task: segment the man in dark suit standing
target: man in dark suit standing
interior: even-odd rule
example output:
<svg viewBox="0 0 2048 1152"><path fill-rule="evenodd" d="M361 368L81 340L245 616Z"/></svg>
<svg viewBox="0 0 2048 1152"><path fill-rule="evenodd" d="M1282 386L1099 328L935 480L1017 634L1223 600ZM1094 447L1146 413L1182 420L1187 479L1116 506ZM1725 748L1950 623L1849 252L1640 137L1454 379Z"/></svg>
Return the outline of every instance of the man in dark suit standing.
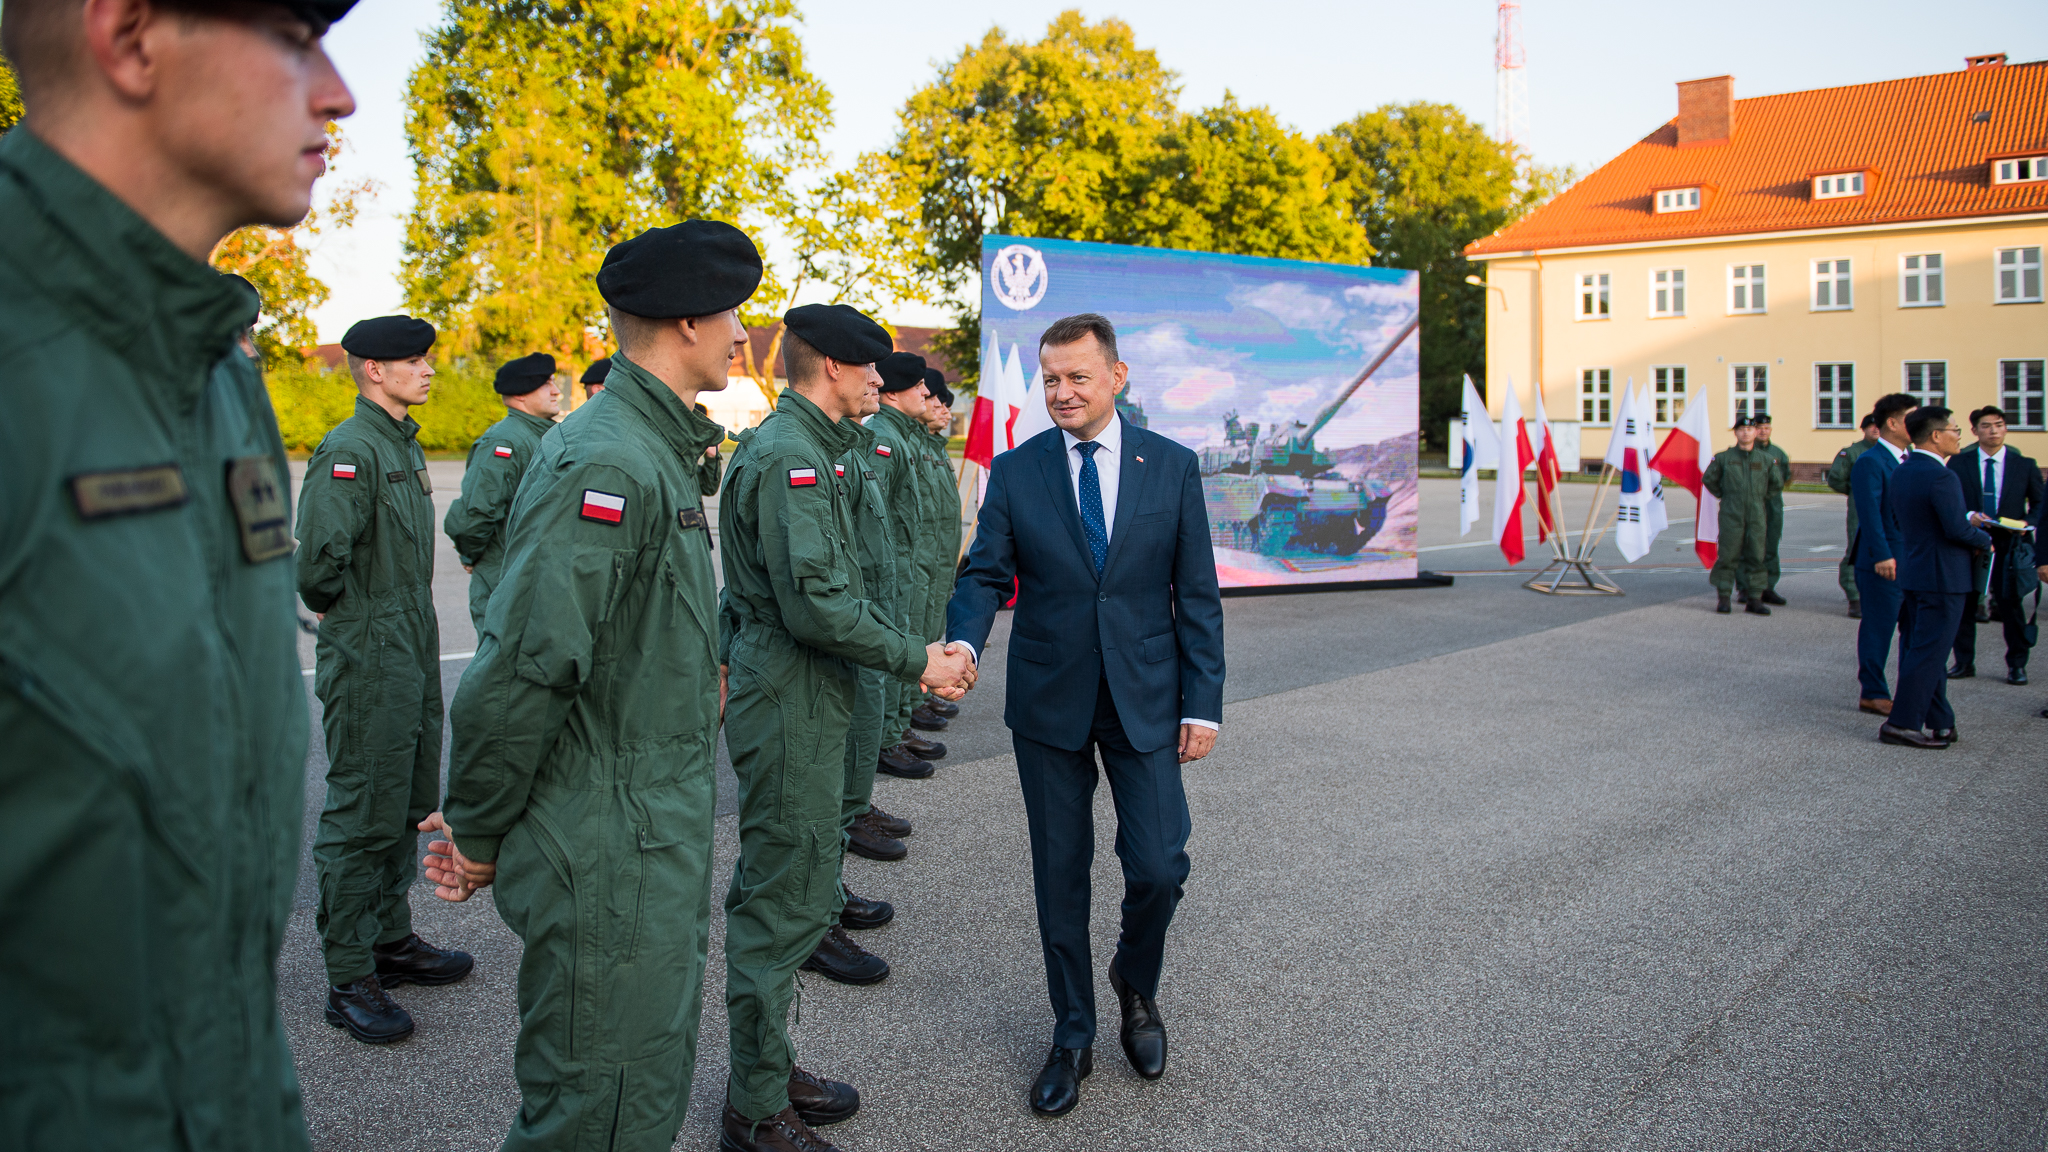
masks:
<svg viewBox="0 0 2048 1152"><path fill-rule="evenodd" d="M1877 443L1858 458L1850 471L1851 496L1855 509L1858 531L1850 543L1862 611L1858 634L1859 707L1866 712L1889 716L1894 704L1885 674L1893 633L1901 630L1901 592L1897 580L1897 555L1902 543L1886 499L1888 481L1911 445L1904 423L1918 401L1907 393L1894 393L1880 398L1872 408L1880 431Z"/></svg>
<svg viewBox="0 0 2048 1152"><path fill-rule="evenodd" d="M1903 594L1901 621L1906 640L1901 652L1898 696L1878 735L1883 742L1930 749L1946 748L1955 741L1955 719L1946 697L1942 660L1962 613L1964 599L1973 585L1973 553L1991 549L1991 537L1976 524L1986 517L1966 508L1961 480L1945 465L1960 447L1960 429L1952 423L1948 409L1931 405L1916 409L1906 422L1913 450L1891 475L1886 502L1901 532L1902 548L1898 556L1897 583Z"/></svg>
<svg viewBox="0 0 2048 1152"><path fill-rule="evenodd" d="M1055 1023L1051 1050L1029 1098L1040 1114L1062 1116L1078 1103L1078 1083L1091 1072L1097 1009L1088 934L1098 749L1119 817L1116 847L1126 881L1121 936L1107 974L1123 1011L1120 1040L1136 1072L1151 1080L1163 1074L1167 1039L1155 1001L1166 934L1188 873L1189 815L1179 766L1209 754L1218 734L1224 678L1223 618L1197 459L1187 448L1122 420L1114 405L1128 378L1108 319L1084 313L1060 320L1043 333L1039 352L1046 402L1056 426L994 459L971 553L950 601L947 636L979 653L1015 578L1019 588L1010 639L1005 723L1011 728L1029 824L1037 914Z"/></svg>
<svg viewBox="0 0 2048 1152"><path fill-rule="evenodd" d="M2001 408L1985 407L1971 412L1971 425L1978 443L1954 455L1947 465L1960 479L1967 509L1995 518L2007 518L2032 523L2042 505L2043 485L2038 464L2004 442L2008 424ZM2026 668L2030 647L2018 595L2010 594L2007 568L2019 536L2009 532L1994 535L1996 547L1988 563L1979 565L1965 600L1962 617L1954 643L1954 663L1946 675L1951 679L1975 676L1974 660L1980 603L1989 603L1991 618L2001 621L2006 642L2007 683L2022 685L2028 682Z"/></svg>

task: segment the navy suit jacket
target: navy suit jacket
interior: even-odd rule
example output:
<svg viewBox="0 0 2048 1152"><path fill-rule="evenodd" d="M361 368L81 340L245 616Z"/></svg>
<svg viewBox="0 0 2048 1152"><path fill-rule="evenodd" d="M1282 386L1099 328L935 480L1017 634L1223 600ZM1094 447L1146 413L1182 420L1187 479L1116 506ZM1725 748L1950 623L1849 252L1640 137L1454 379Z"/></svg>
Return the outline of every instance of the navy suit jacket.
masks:
<svg viewBox="0 0 2048 1152"><path fill-rule="evenodd" d="M1873 570L1877 563L1897 558L1902 547L1900 530L1886 497L1887 485L1899 464L1885 444L1875 444L1858 458L1851 470L1851 494L1858 520L1857 538L1850 544L1855 565L1867 571Z"/></svg>
<svg viewBox="0 0 2048 1152"><path fill-rule="evenodd" d="M1954 472L1932 457L1914 452L1891 474L1887 502L1904 538L1898 569L1898 586L1905 591L1964 594L1974 589L1973 568L1974 550L1991 548L1990 534L1968 522L1961 482Z"/></svg>
<svg viewBox="0 0 2048 1152"><path fill-rule="evenodd" d="M1997 515L2032 523L2039 512L2043 498L2044 488L2039 469L2035 462L2007 444L1999 478ZM1950 459L1948 465L1960 481L1967 510L1982 511L1983 481L1983 462L1981 450L1973 444Z"/></svg>
<svg viewBox="0 0 2048 1152"><path fill-rule="evenodd" d="M994 459L971 550L949 606L947 636L983 650L996 613L1019 583L1009 646L1005 724L1018 734L1058 749L1079 750L1088 745L1098 686L1106 679L1128 742L1141 753L1175 744L1182 717L1220 722L1225 671L1222 609L1197 458L1188 448L1126 422L1122 429L1120 479L1104 570L1098 580L1085 540L1061 431L1050 429Z"/></svg>

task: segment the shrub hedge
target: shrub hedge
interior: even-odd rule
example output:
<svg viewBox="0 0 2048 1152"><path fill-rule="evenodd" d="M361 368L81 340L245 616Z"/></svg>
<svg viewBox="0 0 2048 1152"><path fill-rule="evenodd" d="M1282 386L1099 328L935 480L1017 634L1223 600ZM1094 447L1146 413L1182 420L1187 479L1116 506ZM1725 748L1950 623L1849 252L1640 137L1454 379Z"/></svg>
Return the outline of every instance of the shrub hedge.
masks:
<svg viewBox="0 0 2048 1152"><path fill-rule="evenodd" d="M272 364L266 368L266 381L287 451L311 452L331 428L352 415L357 392L346 369L328 370L316 362ZM462 453L491 425L504 416L505 406L492 386L493 372L466 361L437 366L428 401L411 412L422 428L417 440L424 451Z"/></svg>

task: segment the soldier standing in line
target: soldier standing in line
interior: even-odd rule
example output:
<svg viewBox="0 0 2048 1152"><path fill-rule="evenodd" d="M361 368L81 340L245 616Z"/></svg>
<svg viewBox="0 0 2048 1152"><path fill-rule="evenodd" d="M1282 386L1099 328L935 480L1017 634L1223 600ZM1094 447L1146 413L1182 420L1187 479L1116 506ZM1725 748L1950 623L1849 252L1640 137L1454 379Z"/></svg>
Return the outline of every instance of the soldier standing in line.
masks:
<svg viewBox="0 0 2048 1152"><path fill-rule="evenodd" d="M724 464L720 451L721 441L706 448L698 462L699 488L701 495L707 497L716 496L720 488ZM694 410L707 420L711 419L709 408L701 403L697 403Z"/></svg>
<svg viewBox="0 0 2048 1152"><path fill-rule="evenodd" d="M1826 482L1832 490L1845 495L1851 494L1850 475L1855 461L1878 440L1879 430L1875 415L1867 414L1861 421L1862 439L1841 449L1831 464L1826 475ZM1861 619L1860 597L1854 579L1855 560L1853 550L1858 524L1854 499L1846 501L1846 539L1849 543L1838 566L1838 581L1845 593L1848 603L1847 615L1853 619Z"/></svg>
<svg viewBox="0 0 2048 1152"><path fill-rule="evenodd" d="M1756 450L1770 457L1775 469L1775 481L1767 498L1767 511L1765 555L1766 585L1760 597L1764 604L1782 606L1787 602L1775 591L1781 572L1779 550L1784 524L1784 508L1783 491L1791 479L1789 455L1771 443L1771 418L1766 412L1756 412L1750 419L1756 431Z"/></svg>
<svg viewBox="0 0 2048 1152"><path fill-rule="evenodd" d="M319 903L316 916L329 982L327 1021L369 1044L398 1040L413 1032L413 1019L388 994L389 987L409 981L433 986L459 980L473 968L469 954L435 948L413 934L407 893L414 880L415 826L433 810L439 794L443 715L437 618L431 590L434 532L431 484L409 408L427 401L434 370L425 355L436 338L432 325L404 315L360 321L341 340L358 393L354 414L325 436L307 464L298 517L298 587L301 598L319 617L315 681L328 757L327 794L313 844Z"/></svg>
<svg viewBox="0 0 2048 1152"><path fill-rule="evenodd" d="M608 356L592 362L580 376L579 381L585 388L586 401L602 393L611 367L611 361Z"/></svg>
<svg viewBox="0 0 2048 1152"><path fill-rule="evenodd" d="M495 373L494 386L508 409L507 415L484 432L469 450L460 495L448 510L442 525L466 571L471 574L469 607L477 636L481 639L487 603L502 574L506 539L506 521L523 475L538 452L542 436L553 427L560 410L561 390L555 379L556 363L551 355L538 352L506 363Z"/></svg>
<svg viewBox="0 0 2048 1152"><path fill-rule="evenodd" d="M951 594L957 576L963 533L960 511L959 480L951 461L949 437L953 416L953 396L940 371L929 367L926 371L928 429L933 437L937 468L933 478L938 519L936 523L933 584L928 599L931 637L942 637ZM913 712L913 725L940 732L959 713L959 705L927 693L920 707Z"/></svg>
<svg viewBox="0 0 2048 1152"><path fill-rule="evenodd" d="M602 401L579 406L545 438L512 506L503 579L492 596L476 658L464 674L452 707L453 748L446 807L425 825L450 835L429 845L428 876L444 899L461 900L494 881L498 912L524 943L518 981L520 1027L514 1059L522 1100L505 1148L667 1152L684 1120L692 1082L708 944L717 738L722 696L712 558L696 462L724 431L693 410L698 393L724 387L729 362L746 335L735 310L757 289L763 268L753 241L728 223L694 220L644 232L610 249L596 278L619 346Z"/></svg>
<svg viewBox="0 0 2048 1152"><path fill-rule="evenodd" d="M856 537L851 494L837 478L833 464L874 439L856 420L878 382L873 365L891 352L888 333L860 312L844 305L805 305L785 314L789 387L730 467L719 506L725 585L721 598L721 656L731 675L726 737L738 782L740 851L727 901L727 999L732 1063L721 1146L729 1152L827 1148L808 1125L851 1116L859 1101L853 1087L796 1074L787 1027L797 971L828 934L857 949L834 921L843 806L845 744L858 683L857 667L877 667L902 680L963 690L974 682L971 658L964 649L915 640L871 599L851 544ZM825 1120L806 1118L791 1088L833 1102Z"/></svg>
<svg viewBox="0 0 2048 1152"><path fill-rule="evenodd" d="M921 466L925 411L928 403L923 358L909 352L893 352L879 364L883 377L880 413L869 424L878 441L872 450L884 486L895 553L899 560L898 614L900 626L909 634L922 636L932 589L923 578L925 567L921 557L926 545L929 498ZM889 684L888 708L881 731L888 746L880 750L877 770L904 779L924 779L934 774L933 764L910 749L912 714L922 694L921 688L892 679ZM920 741L929 751L931 742ZM901 822L908 835L908 822Z"/></svg>
<svg viewBox="0 0 2048 1152"><path fill-rule="evenodd" d="M353 0L202 6L9 0L0 9L0 43L18 79L26 116L0 143L0 371L9 416L0 423L0 571L0 955L7 1038L0 1046L0 1144L58 1149L293 1150L307 1147L299 1086L277 1008L276 961L292 905L303 813L307 718L296 650L288 464L257 359L244 340L261 304L247 285L206 265L216 244L242 225L292 226L304 218L324 162L325 126L355 109L319 40Z"/></svg>
<svg viewBox="0 0 2048 1152"><path fill-rule="evenodd" d="M1737 445L1716 454L1703 475L1702 485L1719 499L1719 544L1710 579L1718 594L1717 613L1731 613L1730 594L1738 583L1745 594L1746 613L1770 616L1770 610L1761 602L1767 576L1764 561L1769 495L1777 476L1775 461L1755 448L1756 432L1749 418L1738 418L1733 427Z"/></svg>

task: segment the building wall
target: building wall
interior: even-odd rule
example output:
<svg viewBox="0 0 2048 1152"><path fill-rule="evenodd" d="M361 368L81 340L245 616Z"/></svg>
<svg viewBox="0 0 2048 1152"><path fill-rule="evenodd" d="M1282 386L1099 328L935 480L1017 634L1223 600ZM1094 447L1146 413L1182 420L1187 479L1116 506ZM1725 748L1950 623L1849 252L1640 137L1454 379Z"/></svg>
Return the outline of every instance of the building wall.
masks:
<svg viewBox="0 0 2048 1152"><path fill-rule="evenodd" d="M1880 395L1901 390L1907 361L1945 361L1948 406L1961 412L2000 401L2000 360L2048 358L2048 304L1995 304L1995 250L2012 247L2048 247L2048 217L2018 222L1935 224L1843 235L1699 241L1678 246L1492 259L1488 268L1488 399L1496 416L1507 380L1515 381L1527 405L1528 380L1542 379L1546 410L1556 419L1582 419L1581 369L1611 368L1615 399L1627 379L1649 382L1655 366L1683 366L1689 400L1707 396L1718 448L1732 443L1732 385L1736 365L1765 365L1774 440L1798 463L1824 464L1858 434L1853 425ZM1853 418L1849 429L1817 427L1815 373L1821 363L1853 364ZM1946 303L1939 307L1901 307L1901 256L1941 252ZM1813 261L1851 261L1852 308L1846 311L1813 310L1811 275ZM1765 266L1765 314L1732 314L1729 289L1731 265ZM1653 317L1649 311L1655 269L1684 268L1688 304L1684 317ZM1578 275L1607 272L1611 308L1606 320L1576 319ZM2021 431L2015 414L2012 443L2035 459L2048 459L2048 430ZM1605 451L1610 429L1588 419L1582 430L1582 454L1595 460Z"/></svg>

